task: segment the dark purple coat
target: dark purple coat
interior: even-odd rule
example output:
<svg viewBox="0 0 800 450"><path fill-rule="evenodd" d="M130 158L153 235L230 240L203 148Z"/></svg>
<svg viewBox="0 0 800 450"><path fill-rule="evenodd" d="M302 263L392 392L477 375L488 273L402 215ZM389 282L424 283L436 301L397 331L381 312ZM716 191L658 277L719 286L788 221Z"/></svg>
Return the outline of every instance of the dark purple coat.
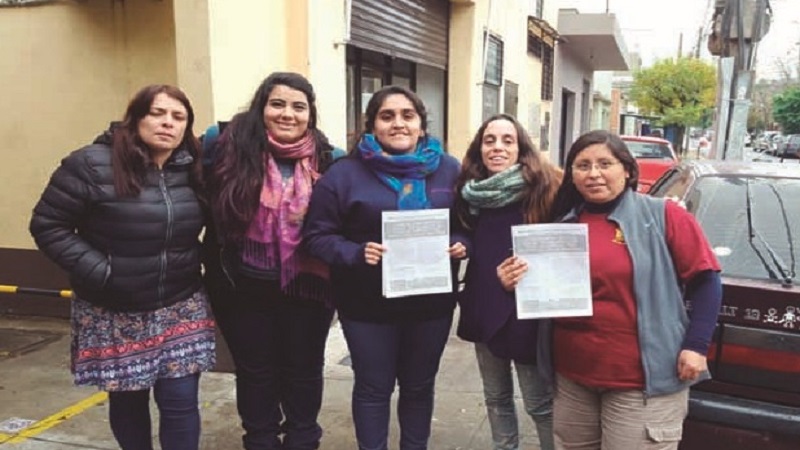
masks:
<svg viewBox="0 0 800 450"><path fill-rule="evenodd" d="M501 262L512 254L511 226L525 223L519 202L501 208L493 209L481 209L475 225L471 240L472 246L465 278L465 288L459 295L460 316L457 330L458 336L467 341L487 344L491 352L498 357L510 359L526 364L535 363L538 320L517 320L514 294L504 290L496 274L496 268Z"/></svg>

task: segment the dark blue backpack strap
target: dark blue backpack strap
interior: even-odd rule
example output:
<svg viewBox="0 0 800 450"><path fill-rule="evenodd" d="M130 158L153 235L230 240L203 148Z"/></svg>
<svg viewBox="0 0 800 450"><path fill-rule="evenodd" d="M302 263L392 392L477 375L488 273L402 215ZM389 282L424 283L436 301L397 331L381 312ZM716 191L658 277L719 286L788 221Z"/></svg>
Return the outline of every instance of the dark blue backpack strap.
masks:
<svg viewBox="0 0 800 450"><path fill-rule="evenodd" d="M331 154L333 161L335 161L342 157L346 157L347 153L346 151L338 147L334 146L331 152Z"/></svg>
<svg viewBox="0 0 800 450"><path fill-rule="evenodd" d="M218 155L218 150L217 143L222 132L228 124L227 122L216 122L218 123L208 127L205 132L200 138L202 144L203 156L203 167L211 167L215 162Z"/></svg>

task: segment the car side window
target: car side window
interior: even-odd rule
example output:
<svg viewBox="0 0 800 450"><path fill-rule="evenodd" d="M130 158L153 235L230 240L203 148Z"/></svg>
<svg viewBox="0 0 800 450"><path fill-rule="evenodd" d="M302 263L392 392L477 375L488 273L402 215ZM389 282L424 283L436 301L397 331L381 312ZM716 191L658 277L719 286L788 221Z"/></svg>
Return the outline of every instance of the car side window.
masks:
<svg viewBox="0 0 800 450"><path fill-rule="evenodd" d="M688 182L688 172L682 171L678 168L674 168L665 173L653 186L648 193L656 197L681 198L686 189Z"/></svg>

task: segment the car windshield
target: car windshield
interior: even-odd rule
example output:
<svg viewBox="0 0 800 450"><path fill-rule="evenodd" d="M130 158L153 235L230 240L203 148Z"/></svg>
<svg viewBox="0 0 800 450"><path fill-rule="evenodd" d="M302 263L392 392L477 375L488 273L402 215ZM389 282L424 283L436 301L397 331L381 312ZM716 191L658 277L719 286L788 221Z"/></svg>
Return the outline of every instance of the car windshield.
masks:
<svg viewBox="0 0 800 450"><path fill-rule="evenodd" d="M789 179L758 177L715 177L701 177L686 200L687 209L694 214L704 230L722 266L724 276L764 279L793 279L795 272L795 260L800 232L800 179Z"/></svg>
<svg viewBox="0 0 800 450"><path fill-rule="evenodd" d="M656 159L672 159L673 157L668 146L664 144L648 142L634 141L625 141L626 145L635 158Z"/></svg>

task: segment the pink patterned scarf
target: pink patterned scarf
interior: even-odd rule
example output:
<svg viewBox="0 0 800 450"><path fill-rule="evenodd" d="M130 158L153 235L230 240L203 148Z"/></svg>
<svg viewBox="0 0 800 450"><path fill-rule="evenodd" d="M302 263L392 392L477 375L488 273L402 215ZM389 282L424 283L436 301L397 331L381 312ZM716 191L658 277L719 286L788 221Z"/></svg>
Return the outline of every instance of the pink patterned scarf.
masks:
<svg viewBox="0 0 800 450"><path fill-rule="evenodd" d="M313 274L324 280L328 280L328 269L325 264L305 254L299 247L302 239L301 232L305 215L307 211L313 184L321 176L318 172L314 136L307 132L303 138L293 144L284 144L277 141L267 132L267 136L272 152L265 153L265 174L260 197L259 207L245 235L242 257L247 264L260 269L270 269L280 266L282 290L286 291L289 284L301 273ZM290 179L284 179L275 158L295 160L294 173ZM292 293L310 297L318 297L303 291L302 286L296 286Z"/></svg>

